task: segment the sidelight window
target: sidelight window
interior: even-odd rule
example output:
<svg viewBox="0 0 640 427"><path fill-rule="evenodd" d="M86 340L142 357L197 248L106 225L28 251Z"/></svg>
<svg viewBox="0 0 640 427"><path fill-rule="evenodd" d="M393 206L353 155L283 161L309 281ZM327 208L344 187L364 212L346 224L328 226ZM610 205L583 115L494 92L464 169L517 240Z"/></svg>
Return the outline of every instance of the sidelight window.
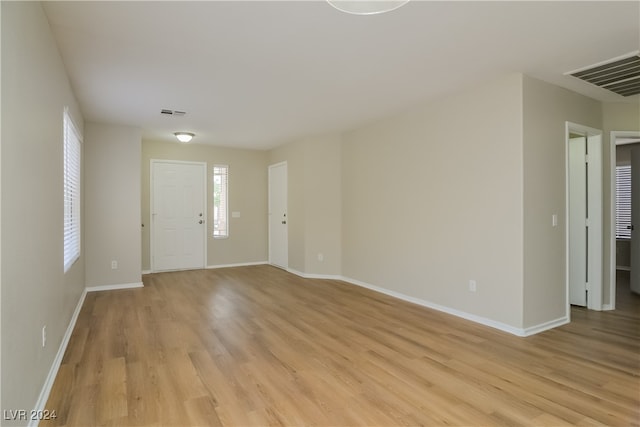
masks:
<svg viewBox="0 0 640 427"><path fill-rule="evenodd" d="M228 181L229 169L228 165L214 165L213 170L213 234L214 238L225 238L229 236L228 219Z"/></svg>

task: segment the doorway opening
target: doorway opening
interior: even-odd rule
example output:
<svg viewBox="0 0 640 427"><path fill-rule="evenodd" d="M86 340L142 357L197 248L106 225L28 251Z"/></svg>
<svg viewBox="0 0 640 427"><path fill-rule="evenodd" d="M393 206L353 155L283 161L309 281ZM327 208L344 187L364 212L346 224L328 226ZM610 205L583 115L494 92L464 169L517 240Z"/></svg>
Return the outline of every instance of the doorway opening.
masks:
<svg viewBox="0 0 640 427"><path fill-rule="evenodd" d="M618 214L617 205L617 176L620 172L620 166L631 165L631 148L636 147L640 151L640 132L634 131L613 131L610 135L610 181L611 185L610 214L610 240L609 303L602 306L606 310L615 310L616 306L618 274L628 274L629 286L640 287L639 273L640 265L640 252L638 239L633 239L630 233L619 233L617 221ZM639 201L637 197L631 197L630 202ZM635 276L631 277L633 269L635 263ZM634 241L636 250L631 246ZM633 174L633 165L629 170ZM632 218L628 226L632 227ZM633 210L629 213L633 216Z"/></svg>

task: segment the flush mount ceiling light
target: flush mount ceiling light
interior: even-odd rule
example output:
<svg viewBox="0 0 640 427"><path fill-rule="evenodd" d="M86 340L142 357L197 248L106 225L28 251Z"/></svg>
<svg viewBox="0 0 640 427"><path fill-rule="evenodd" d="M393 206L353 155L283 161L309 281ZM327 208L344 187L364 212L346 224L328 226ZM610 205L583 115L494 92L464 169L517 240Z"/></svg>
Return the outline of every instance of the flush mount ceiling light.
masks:
<svg viewBox="0 0 640 427"><path fill-rule="evenodd" d="M406 4L410 0L327 0L328 3L335 8L343 12L358 15L370 15L379 14L392 11Z"/></svg>
<svg viewBox="0 0 640 427"><path fill-rule="evenodd" d="M190 142L195 135L194 133L186 132L175 132L174 134L178 140L182 143L186 143Z"/></svg>

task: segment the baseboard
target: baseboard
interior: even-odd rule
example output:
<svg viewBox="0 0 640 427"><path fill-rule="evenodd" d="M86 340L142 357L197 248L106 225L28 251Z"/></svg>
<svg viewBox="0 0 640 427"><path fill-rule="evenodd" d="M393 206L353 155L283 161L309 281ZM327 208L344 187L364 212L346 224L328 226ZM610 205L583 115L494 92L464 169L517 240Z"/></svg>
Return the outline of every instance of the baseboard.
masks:
<svg viewBox="0 0 640 427"><path fill-rule="evenodd" d="M121 284L106 285L86 287L86 291L89 292L103 291L114 290L126 289L139 288L144 287L143 282L137 282L133 283Z"/></svg>
<svg viewBox="0 0 640 427"><path fill-rule="evenodd" d="M143 275L150 274L153 272L150 270L142 270L141 274Z"/></svg>
<svg viewBox="0 0 640 427"><path fill-rule="evenodd" d="M207 266L204 268L209 269L227 268L234 267L239 267L250 266L263 265L268 264L268 261L262 261L258 262L238 263L226 264L222 264Z"/></svg>
<svg viewBox="0 0 640 427"><path fill-rule="evenodd" d="M517 328L510 325L499 322L476 315L444 306L400 293L376 286L354 279L346 277L342 277L343 281L384 294L409 302L452 315L503 331L521 337L527 336L526 331L521 328Z"/></svg>
<svg viewBox="0 0 640 427"><path fill-rule="evenodd" d="M625 266L616 266L616 270L627 271L631 272L631 267Z"/></svg>
<svg viewBox="0 0 640 427"><path fill-rule="evenodd" d="M553 320L537 325L525 328L523 331L525 333L521 336L528 336L536 334L553 328L567 324L570 322L570 318L567 316L563 316L563 317Z"/></svg>
<svg viewBox="0 0 640 427"><path fill-rule="evenodd" d="M602 311L608 311L615 310L615 306L614 308L613 304L603 304L602 307Z"/></svg>
<svg viewBox="0 0 640 427"><path fill-rule="evenodd" d="M45 382L39 396L34 409L35 413L39 413L44 410L50 393L55 380L68 344L87 293L87 289L85 288L80 297L58 350ZM38 425L39 420L32 418L28 425L30 427Z"/></svg>
<svg viewBox="0 0 640 427"><path fill-rule="evenodd" d="M287 267L286 271L296 275L303 278L312 279L316 279L339 280L343 280L343 277L339 275L318 274L310 273L304 273L294 269L288 268Z"/></svg>

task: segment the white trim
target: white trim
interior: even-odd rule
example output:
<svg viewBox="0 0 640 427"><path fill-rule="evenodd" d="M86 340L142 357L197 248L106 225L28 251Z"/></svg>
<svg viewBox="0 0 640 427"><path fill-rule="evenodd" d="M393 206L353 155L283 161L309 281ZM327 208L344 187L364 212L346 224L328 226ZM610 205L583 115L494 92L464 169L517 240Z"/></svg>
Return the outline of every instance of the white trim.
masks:
<svg viewBox="0 0 640 427"><path fill-rule="evenodd" d="M85 288L81 295L71 318L68 326L53 362L47 377L44 383L34 409L36 411L40 411L44 410L50 393L55 380L65 352L84 302L88 290ZM32 419L27 426L37 426L40 421L36 419Z"/></svg>
<svg viewBox="0 0 640 427"><path fill-rule="evenodd" d="M523 337L527 336L527 330L520 328L516 328L510 325L499 322L469 313L454 309L400 293L376 286L354 279L342 276L342 280L348 283L362 287L403 300L449 314L487 326L518 336ZM534 329L534 327L527 329Z"/></svg>
<svg viewBox="0 0 640 427"><path fill-rule="evenodd" d="M634 137L640 137L640 131L612 131L609 138L610 152L610 224L609 271L609 288L610 294L609 299L610 303L603 305L603 310L615 310L616 292L616 271L617 267L616 252L616 234L615 230L616 226L616 181L615 177L617 160L617 153L616 149L617 145L625 145L633 141L623 141L619 144L617 142L617 138Z"/></svg>
<svg viewBox="0 0 640 427"><path fill-rule="evenodd" d="M288 268L285 270L300 277L310 279L316 279L337 280L341 280L346 281L343 276L337 275L321 274L307 273L301 272L292 268Z"/></svg>
<svg viewBox="0 0 640 427"><path fill-rule="evenodd" d="M309 273L304 273L294 269L289 268L285 271L303 278L312 279L318 279L337 280L364 288L402 300L452 315L461 318L506 332L521 337L527 337L570 322L569 316L564 316L560 318L537 325L525 328L517 328L507 324L473 314L437 304L435 303L377 286L355 279L339 275L329 275Z"/></svg>
<svg viewBox="0 0 640 427"><path fill-rule="evenodd" d="M127 289L140 288L144 287L143 282L134 282L136 283L117 284L109 285L105 285L86 287L86 292L94 292L101 291L116 290Z"/></svg>
<svg viewBox="0 0 640 427"><path fill-rule="evenodd" d="M154 217L154 175L153 171L155 163L183 164L186 165L199 165L204 169L203 184L203 213L205 221L205 225L203 228L203 262L201 268L206 268L206 264L208 257L208 207L207 203L208 197L208 162L184 161L165 159L150 159L150 182L149 189L150 197L149 216L150 226L149 245L151 272L159 271L154 268L154 228L155 224Z"/></svg>
<svg viewBox="0 0 640 427"><path fill-rule="evenodd" d="M541 324L529 327L523 329L524 334L521 336L530 336L550 329L570 323L570 317L562 317L557 319L542 323Z"/></svg>
<svg viewBox="0 0 640 427"><path fill-rule="evenodd" d="M631 271L631 267L625 266L617 266L616 265L615 270L628 271L630 272Z"/></svg>
<svg viewBox="0 0 640 427"><path fill-rule="evenodd" d="M142 270L141 275L151 274L153 272L150 270Z"/></svg>
<svg viewBox="0 0 640 427"><path fill-rule="evenodd" d="M207 269L216 269L225 268L240 267L249 266L264 265L268 264L268 261L258 261L260 262L255 262L239 263L225 264L211 265L204 267Z"/></svg>

